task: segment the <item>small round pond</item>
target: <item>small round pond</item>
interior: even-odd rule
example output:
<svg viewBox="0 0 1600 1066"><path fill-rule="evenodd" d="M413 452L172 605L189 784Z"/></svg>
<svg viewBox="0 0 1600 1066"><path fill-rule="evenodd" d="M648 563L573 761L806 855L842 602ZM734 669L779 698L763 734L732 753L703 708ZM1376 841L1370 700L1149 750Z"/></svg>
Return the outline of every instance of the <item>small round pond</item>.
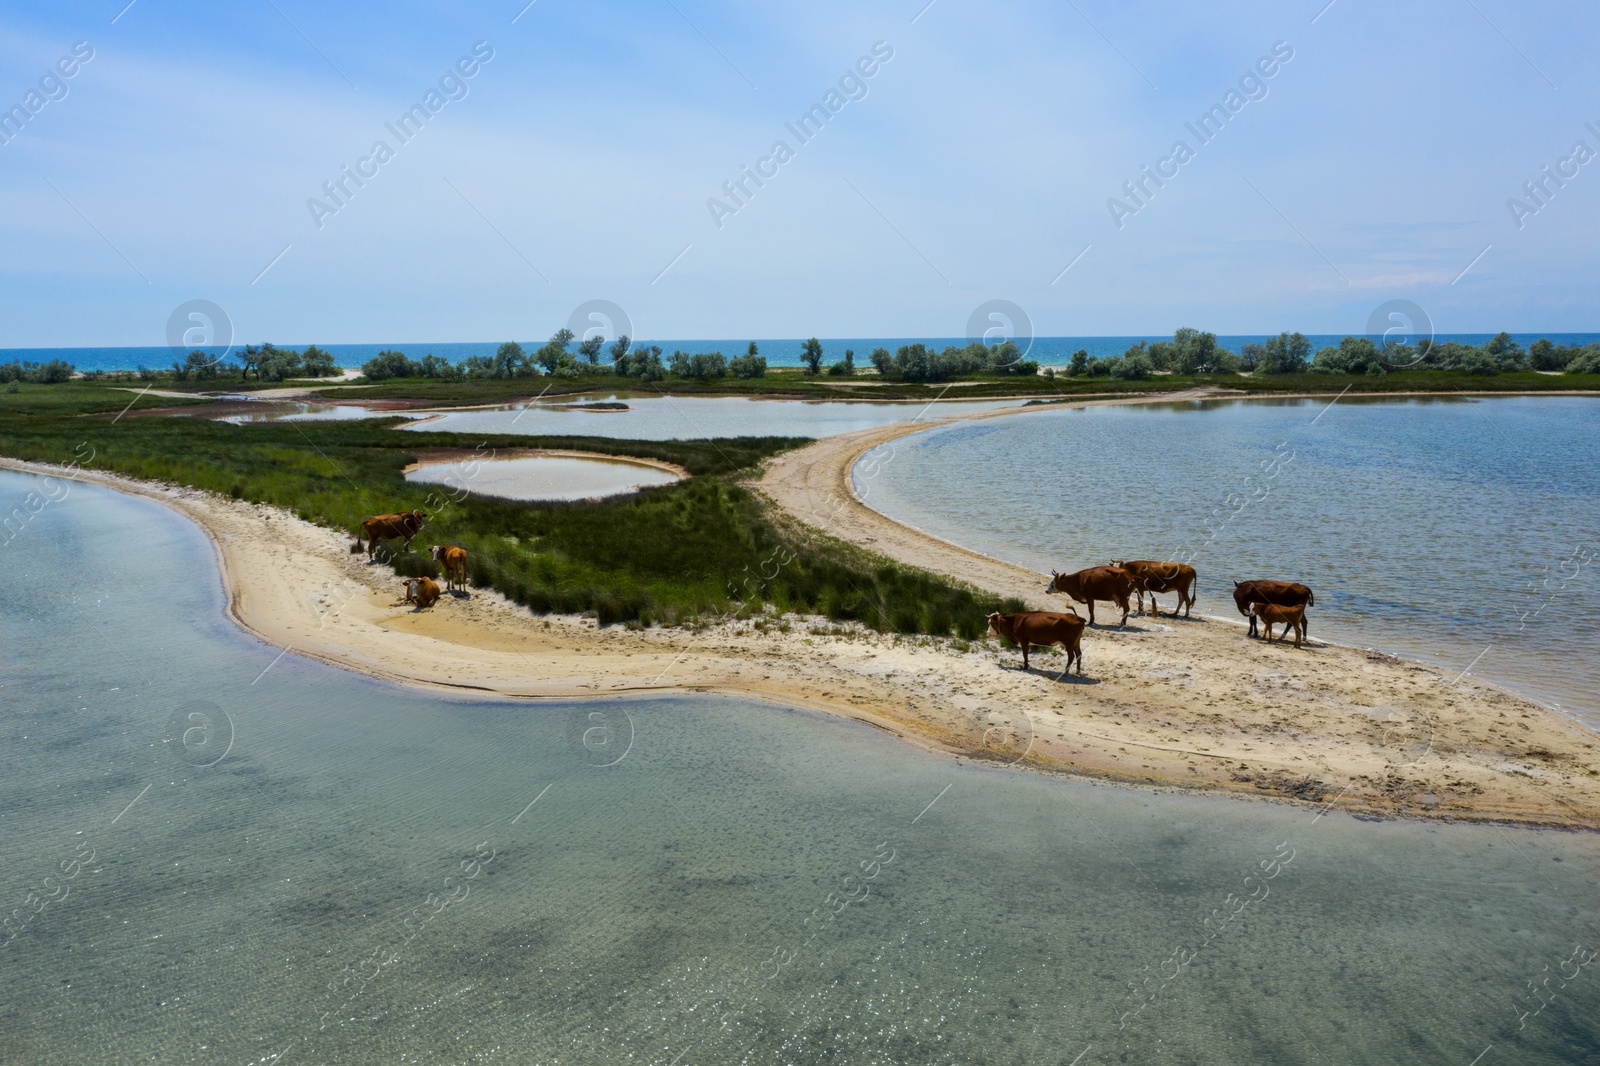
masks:
<svg viewBox="0 0 1600 1066"><path fill-rule="evenodd" d="M477 495L529 501L569 501L614 496L680 480L683 474L664 465L598 456L551 453L502 458L419 463L405 472L406 481L449 485L453 489Z"/></svg>

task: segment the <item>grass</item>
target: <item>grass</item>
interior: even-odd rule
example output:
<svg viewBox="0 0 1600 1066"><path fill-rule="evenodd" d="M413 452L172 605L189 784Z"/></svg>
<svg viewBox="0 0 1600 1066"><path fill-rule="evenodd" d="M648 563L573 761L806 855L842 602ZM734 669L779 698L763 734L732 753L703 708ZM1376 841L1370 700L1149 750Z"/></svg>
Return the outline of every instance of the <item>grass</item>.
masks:
<svg viewBox="0 0 1600 1066"><path fill-rule="evenodd" d="M114 415L125 410L139 410L168 406L176 406L207 402L203 397L192 400L139 394L140 385L117 388L84 380L51 384L16 382L0 386L0 419L29 415L61 415L108 413ZM10 391L13 383L17 391Z"/></svg>
<svg viewBox="0 0 1600 1066"><path fill-rule="evenodd" d="M94 454L83 466L198 488L284 508L306 520L350 532L367 515L421 508L434 516L412 551L387 557L401 575L438 574L436 566L420 549L427 543L458 543L469 551L471 583L494 589L538 612L591 613L602 623L680 624L761 612L763 605L893 632L978 637L989 612L1022 606L881 558L779 518L739 480L765 458L805 442L795 438L744 438L714 441L621 441L604 438L428 434L425 440L384 428L397 422L232 424L181 417L115 418L98 390L76 386L38 386L62 390L59 403L0 406L0 454L51 463L83 460L85 442ZM529 503L466 495L443 486L405 482L401 472L421 450L457 448L486 457L492 448L572 449L659 459L685 467L691 478L609 501Z"/></svg>

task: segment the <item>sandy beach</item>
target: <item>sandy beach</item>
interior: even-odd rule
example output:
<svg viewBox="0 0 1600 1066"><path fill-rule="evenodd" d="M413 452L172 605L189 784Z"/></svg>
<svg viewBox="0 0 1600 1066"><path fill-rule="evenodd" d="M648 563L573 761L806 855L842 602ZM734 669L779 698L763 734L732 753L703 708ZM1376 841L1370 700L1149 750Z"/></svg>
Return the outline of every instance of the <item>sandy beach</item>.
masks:
<svg viewBox="0 0 1600 1066"><path fill-rule="evenodd" d="M245 629L278 648L398 683L513 698L566 699L709 692L759 697L856 718L954 756L1152 786L1218 791L1376 814L1600 828L1600 736L1574 721L1494 686L1382 653L1312 642L1302 649L1246 639L1230 600L1204 588L1194 619L1132 615L1126 629L1102 623L1084 635L1085 678L1058 679L1061 656L1036 654L1032 672L1020 671L1020 654L999 644L886 636L820 619L766 617L689 629L598 628L592 619L536 615L488 590L448 597L424 613L399 604L399 578L349 552L350 534L311 525L286 512L187 489L80 470L74 476L170 505L205 529L215 544L231 616ZM879 553L1048 609L1061 609L1061 597L1044 597L1042 576L893 522L856 499L848 474L857 457L931 424L925 420L834 436L773 460L753 483L803 536L821 530ZM0 460L6 469L60 473L43 465ZM964 417L1015 415L1014 409Z"/></svg>

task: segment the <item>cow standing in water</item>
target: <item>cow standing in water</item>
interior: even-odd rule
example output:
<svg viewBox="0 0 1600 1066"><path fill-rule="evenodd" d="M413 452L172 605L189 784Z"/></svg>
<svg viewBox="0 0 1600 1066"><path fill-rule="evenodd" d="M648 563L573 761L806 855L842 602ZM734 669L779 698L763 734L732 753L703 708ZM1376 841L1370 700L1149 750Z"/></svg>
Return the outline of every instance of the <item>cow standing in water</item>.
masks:
<svg viewBox="0 0 1600 1066"><path fill-rule="evenodd" d="M366 550L369 556L369 562L373 560L379 541L398 538L403 540L405 550L409 550L411 542L428 518L427 514L418 509L409 512L380 515L367 518L360 525L357 538L350 550L353 555ZM363 541L367 542L364 550Z"/></svg>
<svg viewBox="0 0 1600 1066"><path fill-rule="evenodd" d="M1258 635L1257 617L1251 610L1251 604L1260 603L1289 607L1315 605L1314 594L1308 586L1299 583L1268 579L1256 579L1234 584L1233 595L1239 613L1249 619L1249 636L1254 637ZM1306 627L1302 621L1302 634Z"/></svg>
<svg viewBox="0 0 1600 1066"><path fill-rule="evenodd" d="M433 545L430 549L433 560L440 564L446 577L446 590L452 591L458 588L465 589L467 580L467 552L458 546L443 546Z"/></svg>
<svg viewBox="0 0 1600 1066"><path fill-rule="evenodd" d="M1066 654L1066 665L1061 676L1065 677L1076 660L1080 677L1083 673L1081 643L1085 622L1074 613L1031 612L995 613L988 616L989 628L998 635L1019 646L1023 654L1023 670L1029 669L1029 652L1031 646L1046 646L1061 644Z"/></svg>
<svg viewBox="0 0 1600 1066"><path fill-rule="evenodd" d="M1064 593L1072 600L1088 605L1089 624L1095 624L1094 605L1096 600L1114 602L1123 610L1121 625L1126 625L1130 609L1129 598L1136 587L1126 571L1116 567L1103 566L1085 569L1072 574L1064 574L1052 571L1053 578L1046 588L1046 593Z"/></svg>
<svg viewBox="0 0 1600 1066"><path fill-rule="evenodd" d="M1182 609L1186 618L1190 616L1190 609L1195 602L1193 587L1197 580L1197 573L1193 566L1177 562L1144 560L1114 561L1111 566L1125 570L1133 581L1139 609L1143 611L1144 594L1149 593L1151 606L1150 613L1152 617L1160 617L1156 601L1156 593L1176 592L1178 596L1178 603L1171 615L1176 616L1178 607Z"/></svg>

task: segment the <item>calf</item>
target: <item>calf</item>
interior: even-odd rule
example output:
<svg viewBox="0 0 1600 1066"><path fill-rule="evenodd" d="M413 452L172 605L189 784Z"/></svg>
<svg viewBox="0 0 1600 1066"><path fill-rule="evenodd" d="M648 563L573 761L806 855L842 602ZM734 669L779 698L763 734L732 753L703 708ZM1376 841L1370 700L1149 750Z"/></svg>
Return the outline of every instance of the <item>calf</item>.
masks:
<svg viewBox="0 0 1600 1066"><path fill-rule="evenodd" d="M1257 617L1251 613L1251 604L1262 603L1288 607L1315 605L1314 594L1308 586L1295 582L1267 579L1257 579L1234 583L1233 596L1240 614L1249 619L1249 636L1257 636Z"/></svg>
<svg viewBox="0 0 1600 1066"><path fill-rule="evenodd" d="M1294 629L1294 648L1300 648L1306 632L1305 615L1305 605L1285 606L1259 602L1250 604L1254 616L1252 620L1259 619L1263 626L1265 639L1270 643L1272 639L1272 627L1276 624L1282 624L1285 628L1279 638L1280 642L1287 637L1290 629Z"/></svg>
<svg viewBox="0 0 1600 1066"><path fill-rule="evenodd" d="M1083 673L1081 641L1086 622L1074 613L1028 611L1012 613L996 613L988 615L989 629L1022 649L1024 670L1028 670L1030 645L1047 646L1060 644L1066 652L1067 660L1062 676L1067 674L1076 660L1080 677Z"/></svg>

